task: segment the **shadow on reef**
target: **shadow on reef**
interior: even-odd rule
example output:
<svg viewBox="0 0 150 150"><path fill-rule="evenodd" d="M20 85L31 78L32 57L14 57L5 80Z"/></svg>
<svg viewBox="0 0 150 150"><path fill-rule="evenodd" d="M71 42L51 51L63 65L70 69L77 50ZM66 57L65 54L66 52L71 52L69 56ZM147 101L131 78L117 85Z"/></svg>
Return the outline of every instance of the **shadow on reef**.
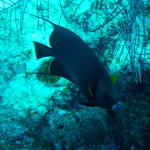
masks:
<svg viewBox="0 0 150 150"><path fill-rule="evenodd" d="M150 104L150 70L145 70L143 73L143 78L141 83L135 83L134 75L130 72L122 73L120 80L122 88L121 95L122 99L124 99L124 104L123 109L118 112L115 117L110 123L112 127L109 130L111 136L114 140L117 146L118 145L119 146L119 150L127 150L131 149L138 150L149 150L150 145L149 140L150 142ZM124 80L126 84L122 84L123 82ZM127 82L127 77L129 77Z"/></svg>
<svg viewBox="0 0 150 150"><path fill-rule="evenodd" d="M64 101L62 97L59 100L59 96L63 96L60 90L60 95L58 91L48 100L49 104L45 105L46 112L42 115L29 109L26 113L26 117L22 118L15 119L15 115L11 115L11 119L9 121L6 115L5 123L9 122L8 123L10 128L14 125L16 128L21 125L22 132L20 134L17 129L15 135L14 132L3 132L4 128L0 129L1 133L0 140L2 137L3 141L0 144L0 149L6 150L11 149L18 150L16 149L41 150L81 150L79 149L86 150L149 150L150 144L149 145L150 137L150 108L149 104L150 84L150 70L146 70L148 71L143 72L143 79L141 84L137 85L134 80L134 75L129 72L120 73L121 75L119 81L122 87L120 92L120 96L124 102L123 109L117 111L114 117L112 118L105 112L99 108L91 108L82 106L78 108L71 103L69 103L66 97L70 97L68 93L75 94L75 87L70 86L62 92L64 93ZM125 81L126 85L122 83ZM70 98L73 99L74 95ZM12 107L10 111L13 111Z"/></svg>

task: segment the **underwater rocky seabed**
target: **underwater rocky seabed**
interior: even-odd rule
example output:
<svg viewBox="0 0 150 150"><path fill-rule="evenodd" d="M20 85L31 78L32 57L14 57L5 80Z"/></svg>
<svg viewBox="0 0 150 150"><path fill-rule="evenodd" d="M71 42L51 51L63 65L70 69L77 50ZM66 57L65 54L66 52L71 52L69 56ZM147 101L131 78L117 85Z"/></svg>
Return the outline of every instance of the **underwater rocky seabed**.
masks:
<svg viewBox="0 0 150 150"><path fill-rule="evenodd" d="M115 72L119 78L115 87L118 93L118 99L123 102L123 108L117 111L114 117L108 115L106 110L98 107L92 108L81 106L76 104L82 97L78 89L70 81L54 76L35 74L38 72L47 72L48 66L53 58L45 58L40 60L36 60L35 53L33 45L33 41L38 41L48 45L49 36L53 30L52 26L37 19L30 16L31 13L41 15L37 10L37 1L32 1L28 1L24 15L23 24L20 23L21 17L14 18L16 12L12 11L12 16L5 20L6 13L0 13L0 41L0 149L3 150L149 150L150 145L150 77L149 57L147 53L142 76L142 82L135 82L135 71L129 68L130 63L121 68L120 62L114 61L116 59L115 55L106 55L109 49L116 50L116 41L118 37L117 31L113 27L113 23L99 32L88 32L87 24L84 23L84 17L91 23L91 27L95 22L95 17L88 18L89 12L90 4L95 4L95 0L88 1L84 1L77 12L79 14L86 14L78 20L79 24L72 23L68 22L62 17L60 21L60 25L67 27L78 34L82 38L93 48L102 49L101 52L96 51L98 55L104 55L103 62L110 73ZM61 11L59 1L50 2L50 20L54 22L58 21ZM150 4L145 0L144 8L146 12L145 25L148 35L150 37L149 18ZM71 2L66 0L61 3L66 7L66 14L72 10L66 5ZM22 5L20 4L14 8L19 16ZM108 6L115 2L110 0L106 2ZM47 0L43 2L43 9L47 6ZM99 36L101 33L100 43L96 40ZM147 43L146 48L149 53L149 43ZM121 54L122 59L127 55ZM21 24L23 28L22 33L20 28ZM99 13L104 16L101 10ZM125 0L123 4L129 2ZM10 13L9 7L7 14Z"/></svg>

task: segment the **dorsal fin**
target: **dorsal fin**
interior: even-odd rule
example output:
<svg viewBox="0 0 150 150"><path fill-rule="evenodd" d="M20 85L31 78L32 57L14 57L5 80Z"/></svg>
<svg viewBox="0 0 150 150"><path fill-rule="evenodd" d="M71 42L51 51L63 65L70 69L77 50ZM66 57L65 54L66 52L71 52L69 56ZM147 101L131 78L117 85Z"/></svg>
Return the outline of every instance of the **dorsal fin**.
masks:
<svg viewBox="0 0 150 150"><path fill-rule="evenodd" d="M65 39L60 36L62 32L63 33L65 32L62 30L66 29L62 27L60 26L59 26L52 22L47 19L44 18L36 15L30 14L30 15L34 17L39 18L53 25L54 26L54 30L51 35L49 39L50 44L53 48L57 49L63 46L61 45L63 44L62 41L63 40Z"/></svg>
<svg viewBox="0 0 150 150"><path fill-rule="evenodd" d="M54 58L54 49L47 46L43 44L36 42L34 42L35 49L36 51L36 55L38 59L44 57L53 56Z"/></svg>
<svg viewBox="0 0 150 150"><path fill-rule="evenodd" d="M82 46L87 47L86 43L75 33L68 29L64 27L57 25L54 23L50 21L49 20L42 17L36 16L37 15L32 15L32 16L45 20L47 22L48 22L54 26L54 29L51 35L50 36L49 41L51 46L56 49L59 50L63 49L64 47L73 46L71 47L77 46L75 47L80 47Z"/></svg>
<svg viewBox="0 0 150 150"><path fill-rule="evenodd" d="M39 18L48 22L54 26L54 27L58 26L56 24L50 21L49 20L42 17L36 15L30 14L31 16Z"/></svg>

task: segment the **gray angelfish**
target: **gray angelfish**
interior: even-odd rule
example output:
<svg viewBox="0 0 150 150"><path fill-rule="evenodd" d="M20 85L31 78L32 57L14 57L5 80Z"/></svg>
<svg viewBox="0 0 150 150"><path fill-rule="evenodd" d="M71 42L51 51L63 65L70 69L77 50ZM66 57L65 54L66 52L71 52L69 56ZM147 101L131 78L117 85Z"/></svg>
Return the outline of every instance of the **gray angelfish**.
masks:
<svg viewBox="0 0 150 150"><path fill-rule="evenodd" d="M57 25L43 18L42 18L50 23L54 26L54 30L50 36L49 41L52 48L49 47L37 42L34 42L37 58L47 57L48 56L52 56L55 58L50 67L50 72L51 74L60 76L65 78L76 84L78 88L79 88L81 92L89 102L87 103L82 103L83 105L92 107L99 106L107 109L111 109L115 102L114 101L114 96L113 92L114 92L113 86L110 78L107 72L104 67L96 56L95 54L79 36L73 32L63 27Z"/></svg>

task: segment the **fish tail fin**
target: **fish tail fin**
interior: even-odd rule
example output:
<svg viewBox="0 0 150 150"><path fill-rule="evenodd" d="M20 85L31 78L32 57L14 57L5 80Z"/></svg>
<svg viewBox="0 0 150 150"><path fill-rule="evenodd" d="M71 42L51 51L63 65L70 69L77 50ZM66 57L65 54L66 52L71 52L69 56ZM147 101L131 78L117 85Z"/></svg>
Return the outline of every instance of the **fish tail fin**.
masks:
<svg viewBox="0 0 150 150"><path fill-rule="evenodd" d="M47 46L43 44L37 42L33 42L35 47L36 53L36 55L38 59L43 57L54 56L54 49Z"/></svg>

